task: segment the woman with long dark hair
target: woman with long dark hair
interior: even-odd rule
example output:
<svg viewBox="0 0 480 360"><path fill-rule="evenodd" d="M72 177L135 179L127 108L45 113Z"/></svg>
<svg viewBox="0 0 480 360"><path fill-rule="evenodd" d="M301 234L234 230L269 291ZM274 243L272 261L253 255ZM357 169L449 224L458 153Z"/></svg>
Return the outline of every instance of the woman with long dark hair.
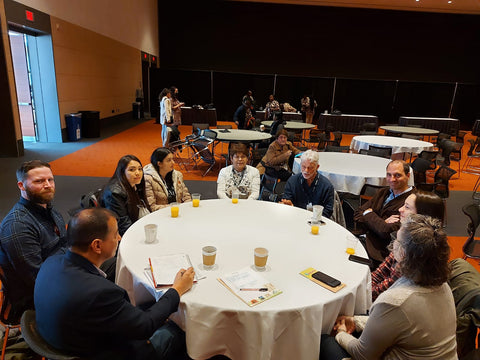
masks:
<svg viewBox="0 0 480 360"><path fill-rule="evenodd" d="M164 88L159 96L160 102L160 123L162 126L162 134L161 132L163 146L165 146L167 141L168 126L173 123L173 117L171 101L172 96L170 89Z"/></svg>
<svg viewBox="0 0 480 360"><path fill-rule="evenodd" d="M145 191L147 200L152 211L168 206L169 203L175 202L182 203L191 200L191 196L187 188L184 183L182 173L174 169L174 160L173 155L169 149L161 147L154 150L151 156L151 163L144 166L145 182Z"/></svg>
<svg viewBox="0 0 480 360"><path fill-rule="evenodd" d="M150 211L145 195L145 183L143 175L143 171L141 162L135 155L124 155L118 162L115 172L103 190L103 194L102 198L104 207L111 210L118 215L118 226L119 234L123 235L132 224L139 219L140 211L145 209Z"/></svg>

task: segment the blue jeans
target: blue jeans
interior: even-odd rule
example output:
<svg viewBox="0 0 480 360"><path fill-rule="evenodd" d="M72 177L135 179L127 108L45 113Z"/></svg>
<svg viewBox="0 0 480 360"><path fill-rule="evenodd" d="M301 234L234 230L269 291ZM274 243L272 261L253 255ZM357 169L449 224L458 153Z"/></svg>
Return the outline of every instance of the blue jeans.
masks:
<svg viewBox="0 0 480 360"><path fill-rule="evenodd" d="M157 329L150 339L149 339L159 359L166 360L186 360L191 358L187 356L186 348L185 333L172 321L167 321L164 325Z"/></svg>

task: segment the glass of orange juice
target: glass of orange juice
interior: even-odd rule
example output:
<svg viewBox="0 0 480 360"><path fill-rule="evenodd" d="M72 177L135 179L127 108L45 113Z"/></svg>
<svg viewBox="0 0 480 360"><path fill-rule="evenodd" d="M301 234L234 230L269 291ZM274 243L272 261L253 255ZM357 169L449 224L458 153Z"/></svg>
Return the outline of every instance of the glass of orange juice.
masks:
<svg viewBox="0 0 480 360"><path fill-rule="evenodd" d="M232 203L237 205L238 201L240 194L238 190L234 190L232 193Z"/></svg>
<svg viewBox="0 0 480 360"><path fill-rule="evenodd" d="M311 233L314 235L318 235L319 231L320 223L319 221L311 221Z"/></svg>
<svg viewBox="0 0 480 360"><path fill-rule="evenodd" d="M346 252L351 255L355 254L356 250L356 245L357 247L358 240L355 236L351 235L347 235L346 238Z"/></svg>
<svg viewBox="0 0 480 360"><path fill-rule="evenodd" d="M178 217L179 213L179 208L178 203L172 203L170 204L171 212L171 217L175 218Z"/></svg>
<svg viewBox="0 0 480 360"><path fill-rule="evenodd" d="M199 207L200 202L201 194L197 193L193 193L192 196L192 203L193 207Z"/></svg>

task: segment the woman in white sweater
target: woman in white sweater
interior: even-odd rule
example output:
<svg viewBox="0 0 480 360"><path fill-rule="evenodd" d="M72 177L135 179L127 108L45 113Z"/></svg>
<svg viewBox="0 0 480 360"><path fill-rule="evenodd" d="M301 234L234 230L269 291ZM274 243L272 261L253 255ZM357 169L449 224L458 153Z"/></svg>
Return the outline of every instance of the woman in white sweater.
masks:
<svg viewBox="0 0 480 360"><path fill-rule="evenodd" d="M164 88L159 96L160 102L160 122L162 126L162 134L161 132L163 146L166 146L168 130L167 129L169 125L171 126L173 122L173 117L171 101L172 96L170 89Z"/></svg>
<svg viewBox="0 0 480 360"><path fill-rule="evenodd" d="M258 200L260 187L260 175L258 170L251 166L247 165L249 154L248 147L242 143L235 143L230 145L229 154L232 165L222 168L217 179L217 196L221 199L231 198L233 191L237 190L240 194L240 198Z"/></svg>
<svg viewBox="0 0 480 360"><path fill-rule="evenodd" d="M392 360L415 359L432 359L452 360L457 359L456 346L456 312L452 292L446 281L450 271L448 262L450 250L446 234L443 230L440 221L428 216L415 214L409 216L398 232L393 244L393 252L402 276L386 291L381 294L371 307L369 316L342 316L338 318L334 328L336 342L330 337L322 336L320 359L333 360L347 358L371 360L378 359ZM352 336L353 332L361 332L359 338Z"/></svg>

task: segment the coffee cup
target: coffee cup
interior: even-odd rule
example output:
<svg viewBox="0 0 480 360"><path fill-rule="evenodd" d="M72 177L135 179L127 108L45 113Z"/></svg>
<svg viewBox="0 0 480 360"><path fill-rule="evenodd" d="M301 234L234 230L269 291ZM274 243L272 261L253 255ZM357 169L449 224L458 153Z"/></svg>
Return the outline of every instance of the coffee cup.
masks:
<svg viewBox="0 0 480 360"><path fill-rule="evenodd" d="M155 224L148 224L144 226L145 234L145 242L148 243L154 243L157 237L157 230L158 226Z"/></svg>
<svg viewBox="0 0 480 360"><path fill-rule="evenodd" d="M215 264L216 256L216 252L217 250L215 246L205 246L202 248L203 266L205 270L210 270L214 268Z"/></svg>
<svg viewBox="0 0 480 360"><path fill-rule="evenodd" d="M268 249L262 247L258 247L254 249L254 259L255 269L258 271L265 271L268 257Z"/></svg>

